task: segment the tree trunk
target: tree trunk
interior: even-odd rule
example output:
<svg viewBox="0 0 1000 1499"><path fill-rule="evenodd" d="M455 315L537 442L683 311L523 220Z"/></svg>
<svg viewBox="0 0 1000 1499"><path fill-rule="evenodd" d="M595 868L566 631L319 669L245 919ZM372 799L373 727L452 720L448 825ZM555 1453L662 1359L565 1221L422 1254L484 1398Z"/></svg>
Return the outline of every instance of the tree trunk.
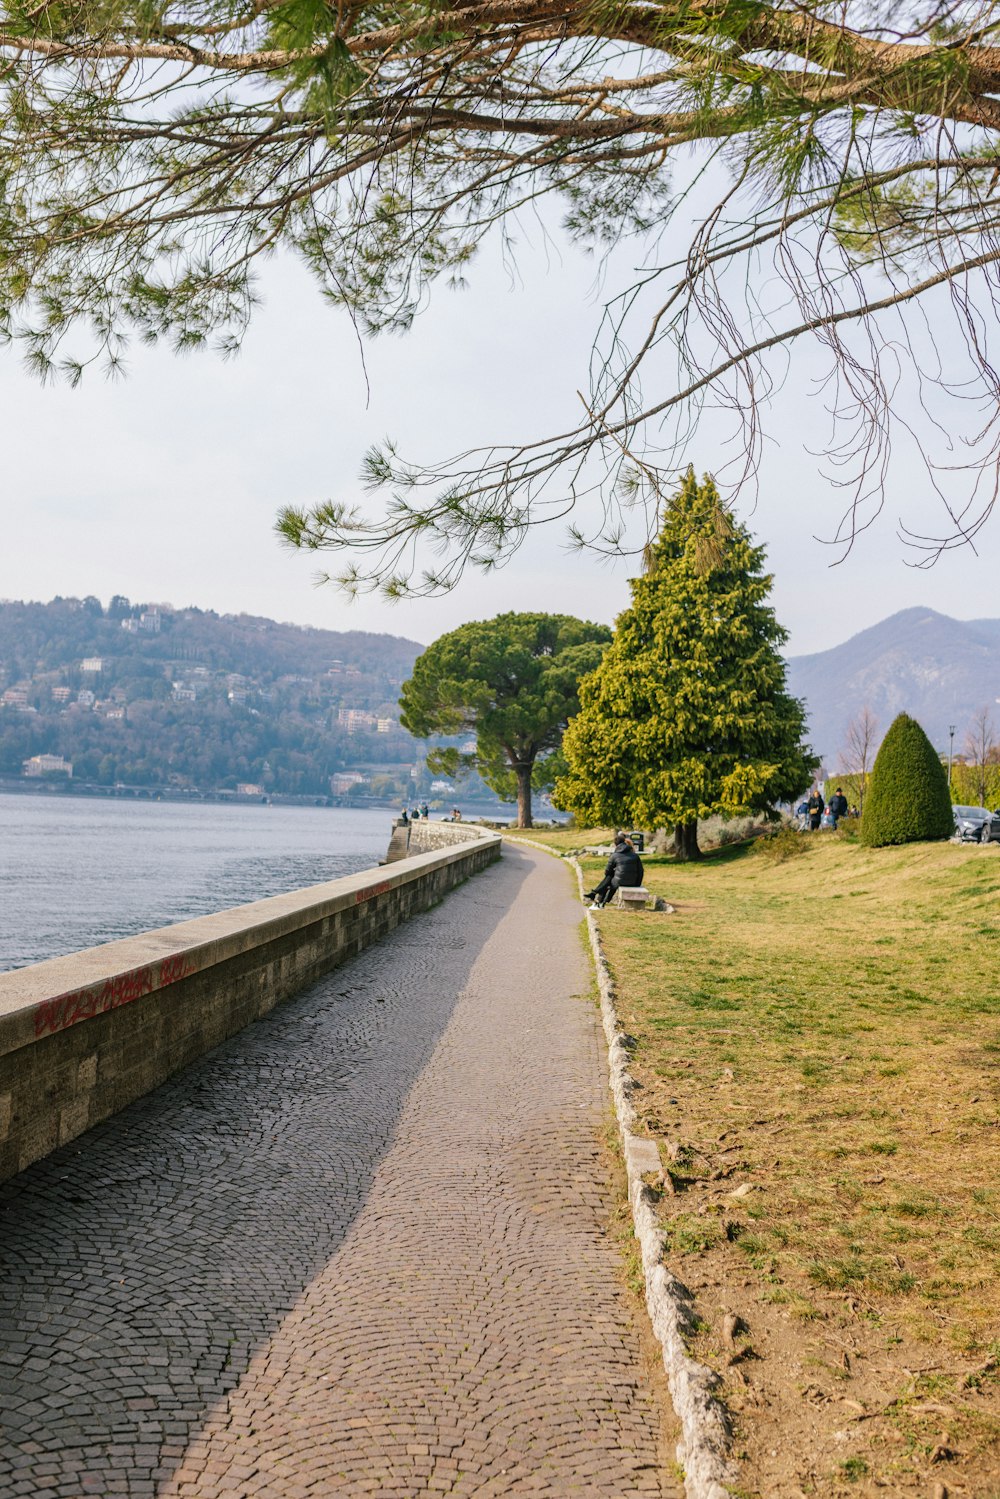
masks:
<svg viewBox="0 0 1000 1499"><path fill-rule="evenodd" d="M513 767L517 782L517 806L518 810L516 827L524 829L532 827L532 803L531 796L532 790L531 783L533 764L529 763L516 763Z"/></svg>
<svg viewBox="0 0 1000 1499"><path fill-rule="evenodd" d="M698 843L698 834L697 819L675 825L674 834L674 855L680 861L688 861L700 859L701 853Z"/></svg>

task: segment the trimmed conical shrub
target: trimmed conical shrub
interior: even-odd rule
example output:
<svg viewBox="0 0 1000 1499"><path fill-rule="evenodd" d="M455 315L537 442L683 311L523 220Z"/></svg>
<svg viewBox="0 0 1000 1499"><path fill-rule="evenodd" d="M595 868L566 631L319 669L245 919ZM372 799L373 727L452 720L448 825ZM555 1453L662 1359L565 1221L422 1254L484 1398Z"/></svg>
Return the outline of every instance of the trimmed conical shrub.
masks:
<svg viewBox="0 0 1000 1499"><path fill-rule="evenodd" d="M871 785L865 801L860 831L862 843L872 847L949 838L955 830L946 775L939 758L923 730L915 720L904 713L896 716L883 741L873 767Z"/></svg>

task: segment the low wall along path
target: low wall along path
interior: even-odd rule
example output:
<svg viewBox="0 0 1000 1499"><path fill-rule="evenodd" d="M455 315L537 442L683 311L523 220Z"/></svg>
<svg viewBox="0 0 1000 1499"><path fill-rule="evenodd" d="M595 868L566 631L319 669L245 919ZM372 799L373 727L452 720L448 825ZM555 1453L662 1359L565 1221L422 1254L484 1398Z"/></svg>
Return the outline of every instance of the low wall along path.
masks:
<svg viewBox="0 0 1000 1499"><path fill-rule="evenodd" d="M500 856L499 837L469 826L456 841L453 829L428 826L413 856L383 873L369 871L0 975L0 1180L7 1178L141 1096L351 956L356 955Z"/></svg>
<svg viewBox="0 0 1000 1499"><path fill-rule="evenodd" d="M598 1143L607 1101L591 982L568 872L545 854L514 848L434 905L94 1128L56 1149L0 1187L0 1499L78 1499L85 1494L295 1499L301 1495L675 1495L661 1457L668 1449L660 1389L649 1385L613 1239ZM50 1010L43 1046L130 1013L194 979L191 975L87 1019L67 1020L76 1002ZM427 853L379 872L388 883L425 858ZM270 973L280 979L282 956L272 953Z"/></svg>

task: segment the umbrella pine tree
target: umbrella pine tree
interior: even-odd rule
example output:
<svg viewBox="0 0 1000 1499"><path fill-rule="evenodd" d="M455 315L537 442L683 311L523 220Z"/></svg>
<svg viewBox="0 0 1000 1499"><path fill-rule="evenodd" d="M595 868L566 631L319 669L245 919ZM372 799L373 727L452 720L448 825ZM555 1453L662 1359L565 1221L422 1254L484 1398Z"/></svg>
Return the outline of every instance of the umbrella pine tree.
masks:
<svg viewBox="0 0 1000 1499"><path fill-rule="evenodd" d="M469 622L439 638L419 656L401 694L402 724L419 738L440 735L475 734L474 748L464 752L453 746L432 750L426 761L431 770L454 776L474 767L493 791L506 798L516 795L518 810L517 827L532 826L532 790L548 789L555 777L559 748L568 718L577 710L579 680L595 667L611 635L608 627L567 616L536 613L507 613L486 621Z"/></svg>

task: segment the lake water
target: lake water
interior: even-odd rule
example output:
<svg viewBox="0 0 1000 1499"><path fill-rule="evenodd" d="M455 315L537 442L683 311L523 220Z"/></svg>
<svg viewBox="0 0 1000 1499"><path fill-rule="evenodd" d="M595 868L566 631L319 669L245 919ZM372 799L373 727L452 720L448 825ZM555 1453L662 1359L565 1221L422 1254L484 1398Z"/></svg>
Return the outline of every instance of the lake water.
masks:
<svg viewBox="0 0 1000 1499"><path fill-rule="evenodd" d="M104 801L59 796L0 794L0 972L147 930L351 874L377 864L387 850L393 815L391 810L357 810L235 805Z"/></svg>

